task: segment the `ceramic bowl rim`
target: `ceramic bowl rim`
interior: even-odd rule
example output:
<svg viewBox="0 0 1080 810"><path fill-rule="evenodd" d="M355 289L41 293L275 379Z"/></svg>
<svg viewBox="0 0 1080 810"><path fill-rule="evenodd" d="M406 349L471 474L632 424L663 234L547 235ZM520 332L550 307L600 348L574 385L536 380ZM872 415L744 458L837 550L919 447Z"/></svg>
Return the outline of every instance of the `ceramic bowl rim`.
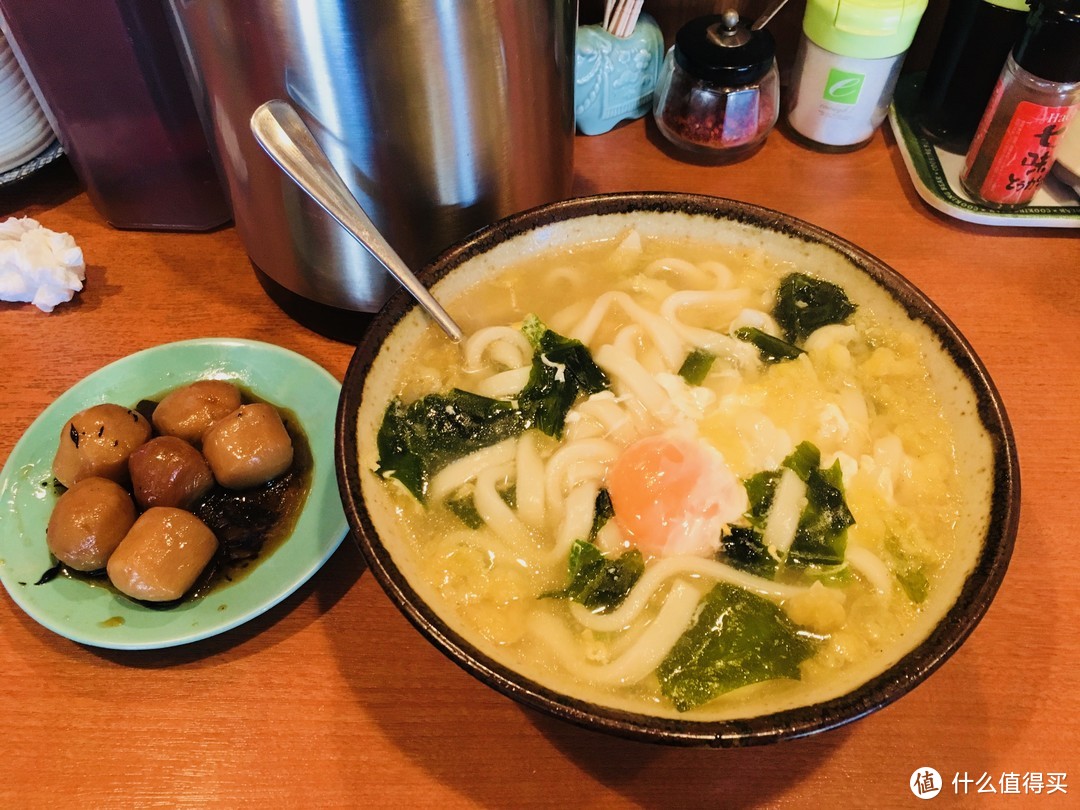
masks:
<svg viewBox="0 0 1080 810"><path fill-rule="evenodd" d="M842 237L797 218L765 207L725 198L674 192L628 192L578 197L541 206L508 217L479 230L446 250L417 275L429 287L465 262L520 234L564 220L598 214L618 214L640 211L711 216L779 232L809 242L825 245L845 256L895 298L912 317L927 324L976 392L979 416L993 443L994 477L990 522L973 571L965 578L960 595L927 637L882 673L845 695L819 703L743 719L704 721L670 719L609 708L566 696L527 678L487 656L451 628L414 591L383 546L362 502L355 425L367 373L385 338L416 304L403 290L395 294L376 317L353 355L345 375L337 414L335 451L338 481L345 512L353 534L375 578L391 600L430 643L476 678L520 703L583 727L641 741L685 746L738 747L793 739L840 727L887 706L925 680L961 646L985 614L1004 577L1011 555L1019 522L1020 478L1014 435L1001 398L982 361L954 324L927 296L891 267Z"/></svg>

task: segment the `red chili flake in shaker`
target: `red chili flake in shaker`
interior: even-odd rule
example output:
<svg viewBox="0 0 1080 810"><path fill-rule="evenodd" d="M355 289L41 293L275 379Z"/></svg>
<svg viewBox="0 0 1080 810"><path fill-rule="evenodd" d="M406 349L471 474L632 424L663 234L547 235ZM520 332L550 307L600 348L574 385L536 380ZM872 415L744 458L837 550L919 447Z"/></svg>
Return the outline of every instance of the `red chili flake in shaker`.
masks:
<svg viewBox="0 0 1080 810"><path fill-rule="evenodd" d="M669 54L662 69L654 107L654 117L658 127L667 139L677 146L700 157L711 157L721 160L745 156L763 142L775 124L779 110L779 90L773 37L765 30L751 31L741 24L736 12L729 11L721 15L711 15L692 20L677 33L675 46Z"/></svg>

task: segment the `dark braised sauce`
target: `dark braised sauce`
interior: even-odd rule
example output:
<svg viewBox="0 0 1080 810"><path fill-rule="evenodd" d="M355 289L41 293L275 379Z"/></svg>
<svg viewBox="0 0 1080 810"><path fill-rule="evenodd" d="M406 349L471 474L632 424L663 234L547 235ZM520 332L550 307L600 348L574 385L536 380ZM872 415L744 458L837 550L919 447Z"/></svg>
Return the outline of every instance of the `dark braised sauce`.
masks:
<svg viewBox="0 0 1080 810"><path fill-rule="evenodd" d="M218 585L240 579L261 559L268 555L291 534L310 489L313 463L310 447L293 413L279 407L279 411L292 440L294 453L293 463L285 473L260 486L246 490L228 490L216 484L192 510L214 533L219 542L218 551L191 590L181 601L206 595Z"/></svg>
<svg viewBox="0 0 1080 810"><path fill-rule="evenodd" d="M217 484L190 510L210 528L218 539L218 550L190 590L177 600L158 602L135 600L121 593L112 586L104 569L90 572L75 571L60 562L48 569L35 584L45 584L60 575L89 581L108 588L120 597L154 609L167 609L205 596L220 587L243 578L260 560L268 556L291 534L301 512L311 485L313 459L309 443L294 412L269 402L279 413L293 443L293 463L286 472L260 486L244 490L229 490ZM148 399L139 402L135 409L150 422L158 400ZM239 385L243 404L266 402ZM58 494L66 490L54 480L52 484Z"/></svg>

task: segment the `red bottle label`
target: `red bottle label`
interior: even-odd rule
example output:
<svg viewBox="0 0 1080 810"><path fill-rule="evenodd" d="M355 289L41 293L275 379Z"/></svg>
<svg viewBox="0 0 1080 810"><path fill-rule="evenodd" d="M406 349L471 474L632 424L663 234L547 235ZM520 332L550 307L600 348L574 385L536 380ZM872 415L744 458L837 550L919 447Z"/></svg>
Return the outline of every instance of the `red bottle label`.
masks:
<svg viewBox="0 0 1080 810"><path fill-rule="evenodd" d="M988 201L1003 204L1020 204L1030 201L1048 173L1054 159L1054 152L1067 125L1077 110L1077 106L1047 107L1021 100L1015 110L980 189L981 196ZM981 141L986 132L980 132L976 139Z"/></svg>

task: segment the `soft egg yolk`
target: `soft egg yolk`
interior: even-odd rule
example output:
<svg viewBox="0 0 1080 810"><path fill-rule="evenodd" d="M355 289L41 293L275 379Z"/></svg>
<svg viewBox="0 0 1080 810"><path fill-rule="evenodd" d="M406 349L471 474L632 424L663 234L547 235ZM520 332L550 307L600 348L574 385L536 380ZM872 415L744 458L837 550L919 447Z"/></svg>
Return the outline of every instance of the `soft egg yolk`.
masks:
<svg viewBox="0 0 1080 810"><path fill-rule="evenodd" d="M637 441L621 453L609 470L606 481L617 525L633 544L648 556L669 556L685 554L710 556L718 549L723 526L738 519L747 509L747 494L738 479L731 473L719 452L701 440L677 436L657 435Z"/></svg>

